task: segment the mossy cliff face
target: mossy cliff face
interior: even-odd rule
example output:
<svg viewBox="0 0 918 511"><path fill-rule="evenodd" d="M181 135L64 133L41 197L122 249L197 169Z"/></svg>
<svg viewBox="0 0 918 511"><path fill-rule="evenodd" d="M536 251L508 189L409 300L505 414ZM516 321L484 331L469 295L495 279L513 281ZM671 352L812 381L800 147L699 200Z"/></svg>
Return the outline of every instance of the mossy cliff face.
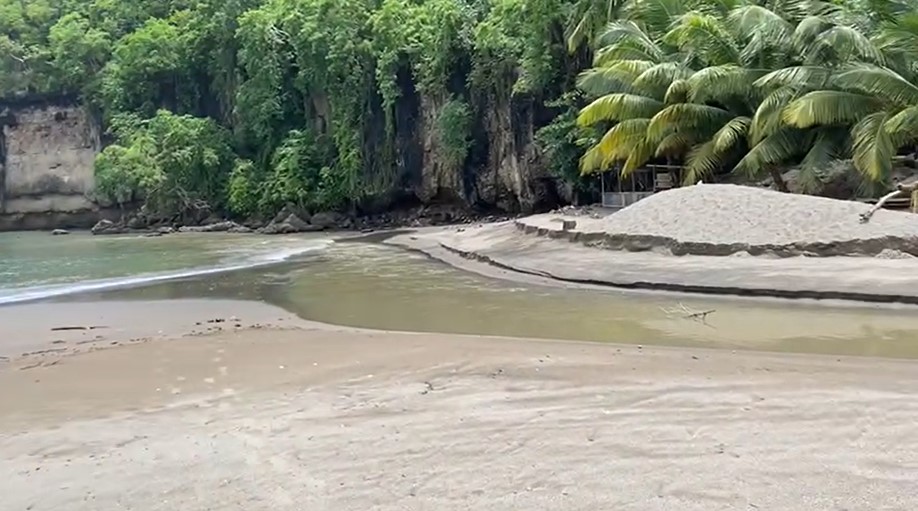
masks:
<svg viewBox="0 0 918 511"><path fill-rule="evenodd" d="M444 203L464 207L500 210L510 212L529 212L555 206L561 200L557 190L562 184L549 175L545 159L533 137L538 127L536 101L526 98L501 101L494 98L484 98L471 105L465 101L442 96L435 97L404 94L397 108L401 116L396 135L396 164L399 174L395 186L404 198L405 194L423 204Z"/></svg>
<svg viewBox="0 0 918 511"><path fill-rule="evenodd" d="M473 105L446 95L429 97L405 93L397 106L398 120L394 137L395 177L383 191L386 196L402 198L382 201L381 209L397 207L405 201L422 204L446 204L461 208L476 208L526 212L553 205L558 200L554 190L555 182L549 177L533 137L536 128L533 101L527 99L500 101L486 98ZM47 229L62 227L87 227L106 215L107 204L99 204L95 195L94 161L102 146L99 125L80 104L65 98L5 103L1 109L0 168L0 230ZM378 170L371 167L366 172L391 172L390 168Z"/></svg>

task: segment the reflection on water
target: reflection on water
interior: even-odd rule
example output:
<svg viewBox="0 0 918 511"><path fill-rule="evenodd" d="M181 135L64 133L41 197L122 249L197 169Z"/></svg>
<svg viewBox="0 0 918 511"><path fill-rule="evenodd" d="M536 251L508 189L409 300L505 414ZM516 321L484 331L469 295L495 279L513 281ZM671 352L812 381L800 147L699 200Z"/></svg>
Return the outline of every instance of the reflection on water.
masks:
<svg viewBox="0 0 918 511"><path fill-rule="evenodd" d="M345 325L385 329L516 336L629 343L658 344L918 358L918 316L913 308L891 309L872 306L828 306L801 302L759 301L644 294L607 290L578 290L515 284L470 274L395 248L372 244L342 243L279 265L155 284L148 287L74 296L67 300L100 299L149 299L211 297L262 300L283 307L307 319ZM686 312L712 310L705 323L685 318Z"/></svg>

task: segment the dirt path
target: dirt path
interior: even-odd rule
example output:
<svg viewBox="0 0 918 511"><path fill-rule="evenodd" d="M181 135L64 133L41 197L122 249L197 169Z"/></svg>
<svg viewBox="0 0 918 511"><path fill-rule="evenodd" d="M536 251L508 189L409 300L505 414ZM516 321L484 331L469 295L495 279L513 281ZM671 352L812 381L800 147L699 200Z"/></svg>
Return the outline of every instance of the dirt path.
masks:
<svg viewBox="0 0 918 511"><path fill-rule="evenodd" d="M241 330L176 342L149 342L68 357L51 366L22 369L22 362L0 371L0 493L4 510L369 510L439 509L540 510L906 509L917 508L918 448L913 441L918 420L918 367L914 362L583 344L440 335L370 332L313 325L296 331Z"/></svg>

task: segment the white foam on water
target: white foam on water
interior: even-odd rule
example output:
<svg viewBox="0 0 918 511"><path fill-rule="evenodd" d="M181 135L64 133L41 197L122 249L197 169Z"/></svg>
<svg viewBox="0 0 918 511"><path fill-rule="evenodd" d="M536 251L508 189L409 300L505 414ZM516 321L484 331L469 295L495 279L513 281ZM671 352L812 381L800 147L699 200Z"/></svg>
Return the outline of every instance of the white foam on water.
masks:
<svg viewBox="0 0 918 511"><path fill-rule="evenodd" d="M307 244L267 252L247 253L234 252L235 257L229 258L226 262L213 266L131 276L92 280L65 284L27 287L0 291L0 305L18 303L89 292L138 287L166 281L217 274L277 264L307 253L320 251L332 244L333 240L315 240Z"/></svg>

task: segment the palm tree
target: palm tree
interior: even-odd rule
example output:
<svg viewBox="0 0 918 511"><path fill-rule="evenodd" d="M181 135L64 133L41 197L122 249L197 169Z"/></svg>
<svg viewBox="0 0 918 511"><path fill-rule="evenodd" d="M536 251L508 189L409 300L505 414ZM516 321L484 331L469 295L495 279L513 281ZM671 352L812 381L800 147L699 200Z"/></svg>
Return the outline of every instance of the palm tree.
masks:
<svg viewBox="0 0 918 511"><path fill-rule="evenodd" d="M918 6L914 1L908 10L904 2L888 7L890 15L881 25L871 40L863 42L860 61L840 66L827 72L824 68L819 87L793 100L782 113L785 124L796 128L843 129L849 132L855 166L872 183L887 184L890 177L893 159L901 147L918 142L918 65L913 57L918 47Z"/></svg>
<svg viewBox="0 0 918 511"><path fill-rule="evenodd" d="M614 162L623 162L622 173L627 174L653 158L689 159L689 178L693 178L713 161L714 153L726 155L732 152L739 127L745 122L742 113L749 113L751 105L747 101L753 71L738 65L740 48L719 19L727 14L727 10L709 3L672 0L638 0L626 6L626 19L611 23L599 39L600 47L596 55L595 67L582 75L579 84L584 91L598 98L582 110L578 120L581 125L588 126L604 123L615 123L582 159L582 170L586 172L608 168Z"/></svg>
<svg viewBox="0 0 918 511"><path fill-rule="evenodd" d="M725 168L752 175L769 172L780 189L784 186L778 166L798 159L804 169L816 169L842 153L846 142L845 132L834 125L791 123L785 114L791 103L820 88L842 62L878 60L882 55L858 27L858 21L845 8L804 0L745 1L634 0L623 6L624 19L611 23L599 39L594 68L581 75L580 88L597 98L582 110L578 120L582 126L607 126L609 131L580 160L583 173L604 170L619 162L625 176L654 157L684 162L686 181L694 182Z"/></svg>

